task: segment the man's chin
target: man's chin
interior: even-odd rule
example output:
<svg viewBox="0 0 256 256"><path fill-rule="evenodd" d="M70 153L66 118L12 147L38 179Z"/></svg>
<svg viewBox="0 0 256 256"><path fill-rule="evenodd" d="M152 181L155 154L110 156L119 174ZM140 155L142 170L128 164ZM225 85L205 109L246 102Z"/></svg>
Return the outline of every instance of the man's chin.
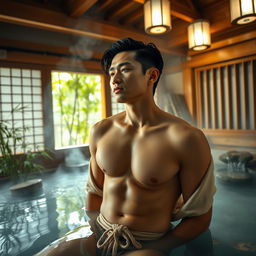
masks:
<svg viewBox="0 0 256 256"><path fill-rule="evenodd" d="M117 103L124 104L128 102L124 100L118 100Z"/></svg>
<svg viewBox="0 0 256 256"><path fill-rule="evenodd" d="M126 103L127 102L127 98L123 97L116 97L116 102L119 103Z"/></svg>
<svg viewBox="0 0 256 256"><path fill-rule="evenodd" d="M116 101L117 103L121 103L125 104L123 103L131 104L137 101L137 99L138 101L140 97L139 96L135 96L131 97L133 96L127 97L119 95L121 96L117 97L116 96Z"/></svg>

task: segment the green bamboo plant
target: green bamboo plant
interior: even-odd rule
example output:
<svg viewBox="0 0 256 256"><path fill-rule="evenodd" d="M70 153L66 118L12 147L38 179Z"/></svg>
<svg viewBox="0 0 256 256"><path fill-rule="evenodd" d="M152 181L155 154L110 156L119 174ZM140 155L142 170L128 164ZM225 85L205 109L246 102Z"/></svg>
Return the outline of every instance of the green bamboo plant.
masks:
<svg viewBox="0 0 256 256"><path fill-rule="evenodd" d="M41 157L46 158L50 158L50 155L45 151L39 151L35 152L31 151L25 141L24 133L30 129L26 127L12 127L8 120L0 120L0 176L7 176L17 182L27 180L29 175L32 173L40 171L43 169L43 166L35 162ZM11 111L11 115L15 112L22 112L26 107L18 105L13 109ZM24 152L23 154L17 154L17 145L20 145Z"/></svg>
<svg viewBox="0 0 256 256"><path fill-rule="evenodd" d="M83 144L87 142L89 134L89 127L88 123L89 119L89 116L95 114L99 110L100 104L100 100L93 96L99 92L98 86L98 82L95 76L91 76L86 74L70 73L70 79L66 81L62 80L59 72L54 72L52 78L52 86L53 96L55 100L55 107L56 113L60 113L60 122L61 146L74 145L81 143ZM63 141L64 135L63 137L64 131L68 131L68 140Z"/></svg>

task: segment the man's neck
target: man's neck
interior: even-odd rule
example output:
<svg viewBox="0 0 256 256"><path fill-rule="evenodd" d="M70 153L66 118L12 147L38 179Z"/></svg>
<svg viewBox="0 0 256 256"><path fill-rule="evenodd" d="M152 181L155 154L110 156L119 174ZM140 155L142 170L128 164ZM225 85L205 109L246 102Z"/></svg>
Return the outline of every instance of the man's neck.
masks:
<svg viewBox="0 0 256 256"><path fill-rule="evenodd" d="M140 128L151 125L156 124L159 116L160 110L155 103L153 97L148 97L136 102L130 103L125 104L126 110L125 122L135 127L136 128Z"/></svg>

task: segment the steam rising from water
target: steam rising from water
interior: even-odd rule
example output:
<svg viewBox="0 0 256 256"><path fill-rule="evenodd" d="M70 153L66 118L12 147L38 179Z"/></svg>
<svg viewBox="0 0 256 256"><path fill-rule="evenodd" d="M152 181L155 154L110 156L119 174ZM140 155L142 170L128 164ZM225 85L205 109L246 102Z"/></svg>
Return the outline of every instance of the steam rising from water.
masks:
<svg viewBox="0 0 256 256"><path fill-rule="evenodd" d="M70 48L70 53L75 54L73 55L79 56L84 58L89 59L93 57L93 54L97 48L98 47L99 47L101 42L98 40L91 38L84 37L80 37L78 41L73 44Z"/></svg>
<svg viewBox="0 0 256 256"><path fill-rule="evenodd" d="M84 166L88 164L88 162L82 152L77 148L72 148L74 149L70 149L66 154L65 159L65 166L70 167L80 167Z"/></svg>

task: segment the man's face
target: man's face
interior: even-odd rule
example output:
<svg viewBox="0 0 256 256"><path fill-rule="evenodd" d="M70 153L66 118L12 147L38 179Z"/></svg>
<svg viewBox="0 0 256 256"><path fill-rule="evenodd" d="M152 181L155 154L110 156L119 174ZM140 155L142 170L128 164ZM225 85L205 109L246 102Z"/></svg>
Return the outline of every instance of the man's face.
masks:
<svg viewBox="0 0 256 256"><path fill-rule="evenodd" d="M117 102L126 103L133 102L140 97L145 94L148 89L147 83L148 79L147 71L145 76L142 71L142 67L140 63L134 59L136 53L132 51L124 52L118 53L113 59L109 71L110 79L110 83L111 89L117 100Z"/></svg>

